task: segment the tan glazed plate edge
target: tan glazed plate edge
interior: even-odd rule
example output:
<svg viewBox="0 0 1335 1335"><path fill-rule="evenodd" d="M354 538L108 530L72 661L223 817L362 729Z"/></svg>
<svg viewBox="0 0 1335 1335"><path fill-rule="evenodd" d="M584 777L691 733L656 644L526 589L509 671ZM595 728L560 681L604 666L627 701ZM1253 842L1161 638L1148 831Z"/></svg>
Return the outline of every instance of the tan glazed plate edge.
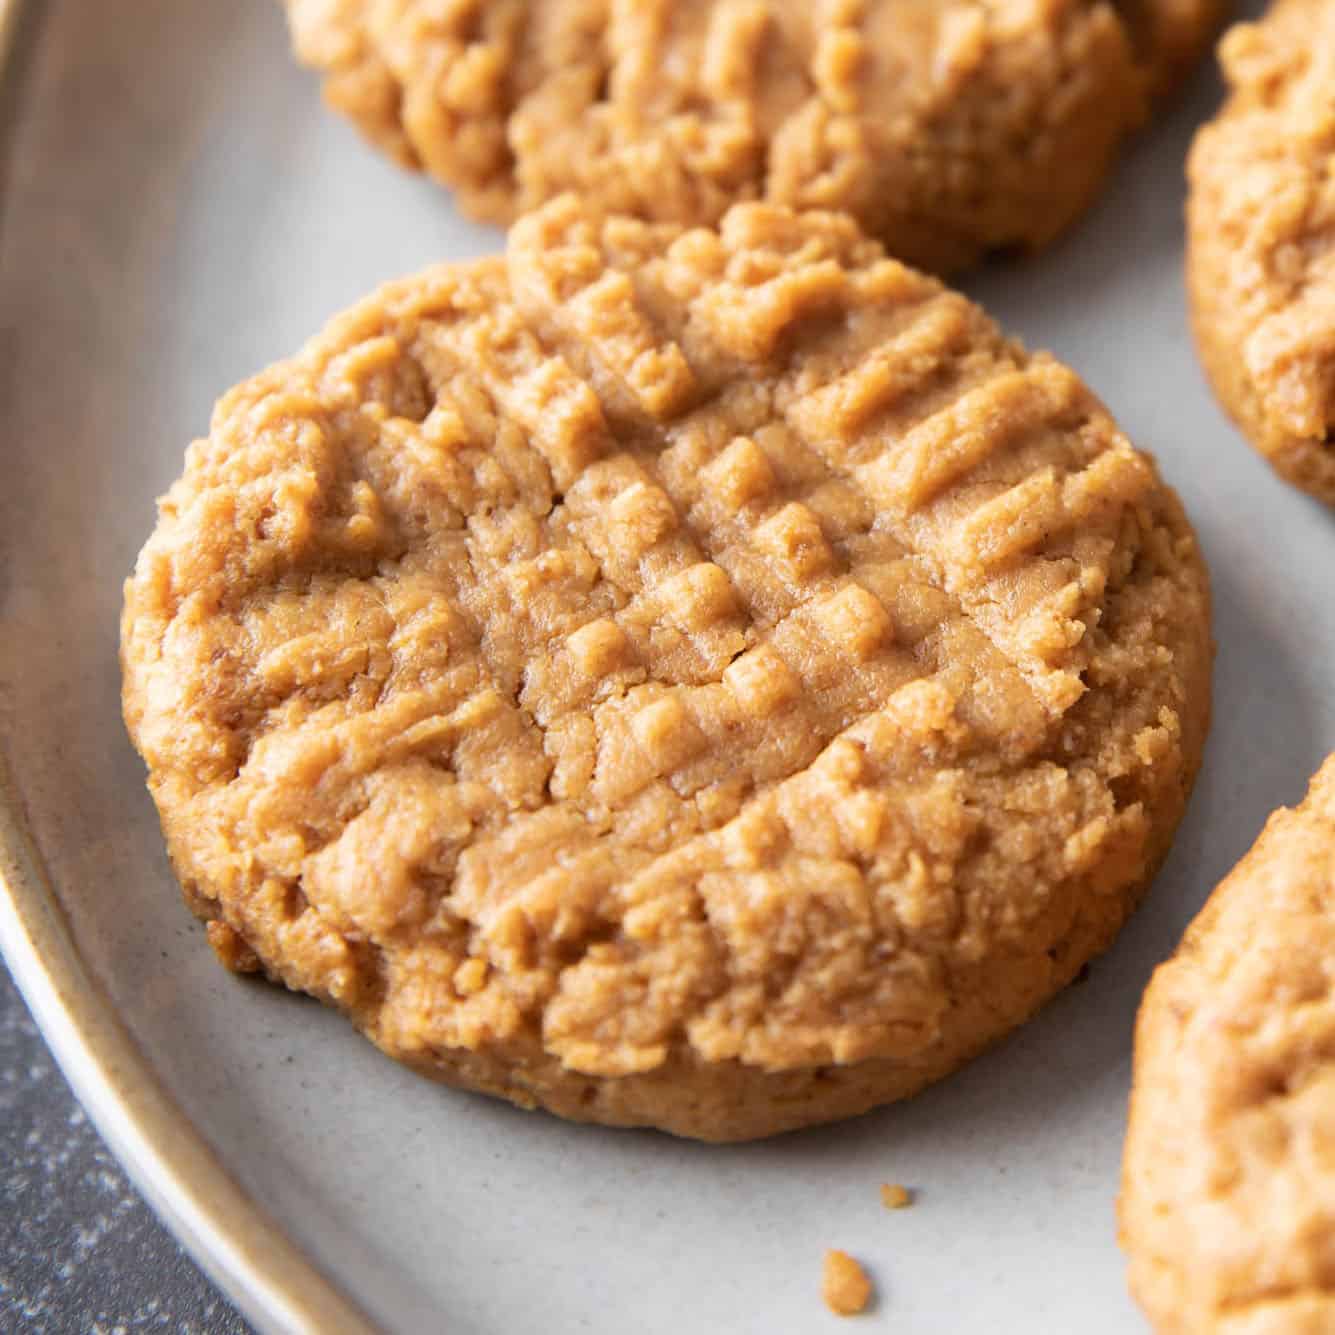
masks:
<svg viewBox="0 0 1335 1335"><path fill-rule="evenodd" d="M161 1086L141 1050L115 1016L112 1006L89 974L69 934L60 905L25 830L21 803L0 757L0 919L0 949L55 1058L98 1129L146 1198L195 1258L255 1324L266 1331L370 1335L373 1325L288 1241L234 1181Z"/></svg>
<svg viewBox="0 0 1335 1335"><path fill-rule="evenodd" d="M21 801L4 756L0 757L0 950L59 1065L99 1131L146 1198L190 1252L252 1322L265 1331L341 1335L371 1335L374 1327L281 1232L234 1180L166 1091L83 961L67 927L59 897L43 869L41 855L29 837ZM12 75L21 0L0 0L0 79Z"/></svg>

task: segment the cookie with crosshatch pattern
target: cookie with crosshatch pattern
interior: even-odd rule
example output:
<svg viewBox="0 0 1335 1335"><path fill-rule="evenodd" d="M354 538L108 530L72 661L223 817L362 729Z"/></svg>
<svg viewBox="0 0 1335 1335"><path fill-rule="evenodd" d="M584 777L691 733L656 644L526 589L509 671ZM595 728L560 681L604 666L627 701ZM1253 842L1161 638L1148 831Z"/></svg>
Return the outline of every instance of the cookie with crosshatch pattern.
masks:
<svg viewBox="0 0 1335 1335"><path fill-rule="evenodd" d="M189 454L126 589L122 646L126 722L143 755L176 873L223 959L334 1003L388 1053L433 1076L569 1116L726 1141L855 1114L936 1080L1028 1016L1112 940L1168 847L1198 764L1208 714L1210 646L1206 574L1179 501L1074 374L1046 356L1029 356L964 298L889 258L845 217L738 205L715 230L597 219L566 196L515 226L504 257L438 268L379 290L286 361L230 392Z"/></svg>
<svg viewBox="0 0 1335 1335"><path fill-rule="evenodd" d="M325 98L392 157L452 187L466 213L504 223L566 191L575 191L604 211L688 224L714 224L732 204L746 199L849 212L899 259L942 273L964 268L996 251L1039 251L1072 224L1097 196L1123 142L1204 51L1228 0L597 0L284 0L297 57L323 76Z"/></svg>

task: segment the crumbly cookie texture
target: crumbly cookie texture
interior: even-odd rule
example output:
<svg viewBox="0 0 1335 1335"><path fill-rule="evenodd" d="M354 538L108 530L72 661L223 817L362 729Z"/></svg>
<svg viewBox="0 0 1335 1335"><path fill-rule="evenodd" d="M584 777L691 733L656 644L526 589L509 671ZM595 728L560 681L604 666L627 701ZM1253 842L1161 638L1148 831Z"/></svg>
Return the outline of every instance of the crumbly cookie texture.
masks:
<svg viewBox="0 0 1335 1335"><path fill-rule="evenodd" d="M1335 506L1335 97L1335 7L1323 0L1278 0L1261 23L1236 25L1221 42L1220 55L1232 94L1218 117L1200 131L1189 160L1188 281L1197 346L1219 398L1250 440L1284 478Z"/></svg>
<svg viewBox="0 0 1335 1335"><path fill-rule="evenodd" d="M1179 502L1072 371L1008 342L975 305L889 258L845 217L738 205L716 231L592 217L567 196L516 226L504 258L436 269L385 289L335 322L300 354L226 395L171 491L125 592L125 718L145 759L175 868L225 958L335 1003L388 1052L432 1074L573 1117L736 1140L845 1115L915 1092L1021 1021L1110 942L1166 848L1195 774L1208 712L1207 578Z"/></svg>
<svg viewBox="0 0 1335 1335"><path fill-rule="evenodd" d="M1172 83L1207 42L1225 0L1128 0L1123 10L1098 0L634 0L285 0L297 56L325 75L325 97L396 158L455 188L463 208L478 218L507 222L568 189L608 211L689 224L715 223L733 202L759 197L797 207L848 211L904 261L941 272L968 266L992 251L1042 248L1074 220L1096 194L1120 142L1144 117L1148 96Z"/></svg>
<svg viewBox="0 0 1335 1335"><path fill-rule="evenodd" d="M1319 1335L1335 1328L1335 759L1331 756L1298 809L1275 812L1257 843L1213 895L1186 935L1176 956L1157 971L1145 996L1137 1026L1134 1083L1120 1207L1123 1244L1130 1255L1130 1286L1158 1330L1179 1335Z"/></svg>

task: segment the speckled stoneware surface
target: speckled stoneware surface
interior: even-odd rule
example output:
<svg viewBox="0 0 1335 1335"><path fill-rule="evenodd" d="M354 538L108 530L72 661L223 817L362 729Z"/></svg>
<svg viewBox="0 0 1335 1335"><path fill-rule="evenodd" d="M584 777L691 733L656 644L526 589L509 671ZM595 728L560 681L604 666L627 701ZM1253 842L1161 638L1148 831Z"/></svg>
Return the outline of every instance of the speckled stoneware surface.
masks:
<svg viewBox="0 0 1335 1335"><path fill-rule="evenodd" d="M153 507L220 390L286 351L375 283L440 258L494 250L500 236L461 221L442 192L390 168L319 107L313 83L289 66L280 14L270 0L49 0L23 24L5 100L0 286L0 738L31 844L6 853L19 904L0 914L6 950L69 1072L141 1183L261 1323L334 1329L355 1319L314 1274L318 1271L387 1331L809 1332L833 1324L818 1303L820 1253L836 1245L866 1259L881 1293L866 1329L1127 1332L1141 1327L1125 1292L1113 1218L1135 1006L1150 970L1277 803L1294 800L1335 740L1335 517L1275 481L1213 406L1189 347L1180 285L1182 162L1191 131L1218 96L1208 75L1136 146L1087 224L1054 254L968 284L1013 333L1053 349L1087 376L1186 498L1212 565L1217 599L1217 720L1198 792L1165 873L1114 951L1018 1036L926 1096L849 1124L753 1146L721 1149L573 1126L439 1088L396 1068L315 1004L223 976L176 896L138 764L119 723L116 627L121 578L153 521ZM883 1179L920 1189L911 1211L884 1212L876 1190ZM245 1228L251 1200L277 1228Z"/></svg>

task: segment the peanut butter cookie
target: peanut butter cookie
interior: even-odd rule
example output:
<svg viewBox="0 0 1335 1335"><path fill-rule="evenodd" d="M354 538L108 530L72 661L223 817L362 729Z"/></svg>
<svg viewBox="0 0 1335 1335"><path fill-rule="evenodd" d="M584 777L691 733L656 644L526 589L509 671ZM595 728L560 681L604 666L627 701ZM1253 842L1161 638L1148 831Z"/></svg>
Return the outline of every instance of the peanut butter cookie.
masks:
<svg viewBox="0 0 1335 1335"><path fill-rule="evenodd" d="M1115 0L1115 8L1125 22L1138 58L1148 75L1151 94L1156 97L1168 95L1197 62L1232 7L1231 0Z"/></svg>
<svg viewBox="0 0 1335 1335"><path fill-rule="evenodd" d="M1236 25L1220 45L1221 58L1232 93L1218 118L1200 131L1189 162L1188 279L1196 338L1201 357L1221 402L1255 446L1284 478L1335 506L1335 94L1335 7L1323 0L1279 0L1261 23Z"/></svg>
<svg viewBox="0 0 1335 1335"><path fill-rule="evenodd" d="M1144 118L1148 97L1172 83L1209 40L1224 0L1028 0L587 0L286 0L296 52L303 62L324 73L326 97L395 157L455 188L463 208L476 217L505 222L568 189L607 211L690 224L713 223L738 199L763 198L797 207L849 211L898 258L939 272L959 269L998 249L1038 250L1065 229L1093 199L1123 138Z"/></svg>
<svg viewBox="0 0 1335 1335"><path fill-rule="evenodd" d="M1322 768L1298 809L1276 811L1252 850L1218 888L1188 931L1176 956L1154 973L1137 1024L1134 1084L1120 1210L1132 1290L1160 1332L1319 1333L1335 1330L1335 812L1335 755Z"/></svg>
<svg viewBox="0 0 1335 1335"><path fill-rule="evenodd" d="M386 288L332 324L299 355L230 392L188 457L125 591L125 717L149 771L175 870L224 959L335 1003L384 1050L429 1074L572 1117L723 1140L753 1137L859 1112L934 1081L1029 1015L1112 939L1166 850L1195 773L1207 718L1210 656L1206 576L1180 503L1073 373L1006 340L975 305L889 258L845 216L738 205L715 230L592 217L566 196L515 226L505 257L437 269Z"/></svg>

